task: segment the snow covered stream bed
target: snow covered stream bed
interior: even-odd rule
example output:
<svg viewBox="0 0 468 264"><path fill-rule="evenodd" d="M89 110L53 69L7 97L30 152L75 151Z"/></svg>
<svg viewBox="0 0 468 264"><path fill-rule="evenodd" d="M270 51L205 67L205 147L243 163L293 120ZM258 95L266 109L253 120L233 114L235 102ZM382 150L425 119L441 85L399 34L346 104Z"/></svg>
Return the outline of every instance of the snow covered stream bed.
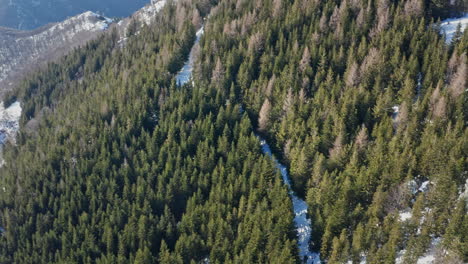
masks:
<svg viewBox="0 0 468 264"><path fill-rule="evenodd" d="M204 27L203 26L197 31L196 35L196 39L194 44L190 52L189 57L189 58L185 63L183 67L178 73L176 76L176 83L179 85L183 85L187 83L190 79L192 75L194 63L196 58L196 52L199 47L198 45L201 37L203 35L204 31Z"/></svg>
<svg viewBox="0 0 468 264"><path fill-rule="evenodd" d="M290 196L292 200L293 204L293 208L295 215L294 220L296 227L298 235L298 242L299 252L301 259L305 259L307 264L313 264L320 263L320 258L319 253L311 252L309 248L309 244L311 236L311 220L307 216L307 211L308 207L305 201L296 196L296 195L292 189L290 179L288 173L287 168L276 159L273 155L269 146L266 141L260 138L262 152L267 155L271 157L280 171L284 182L288 187Z"/></svg>
<svg viewBox="0 0 468 264"><path fill-rule="evenodd" d="M288 187L290 196L292 201L295 215L294 220L298 236L298 245L300 257L308 264L316 264L320 263L320 258L319 253L311 252L309 248L309 244L311 236L311 221L307 216L308 207L305 201L296 196L291 187L291 184L287 169L284 165L279 162L273 155L269 146L265 141L259 137L263 153L271 157L280 171L284 182ZM202 26L196 34L196 39L189 55L189 59L185 63L182 69L178 73L175 78L178 85L183 85L190 81L192 74L195 60L196 60L198 46L200 39L204 32L204 27ZM209 259L206 259L205 263L209 263Z"/></svg>

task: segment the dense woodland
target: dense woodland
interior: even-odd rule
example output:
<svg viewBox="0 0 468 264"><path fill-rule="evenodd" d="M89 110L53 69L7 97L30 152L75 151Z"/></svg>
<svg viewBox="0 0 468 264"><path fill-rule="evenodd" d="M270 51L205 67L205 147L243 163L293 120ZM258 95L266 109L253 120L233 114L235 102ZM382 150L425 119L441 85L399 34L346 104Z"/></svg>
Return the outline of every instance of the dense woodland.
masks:
<svg viewBox="0 0 468 264"><path fill-rule="evenodd" d="M393 263L402 249L404 263L415 263L435 238L443 238L437 249L436 263L468 263L468 223L466 198L460 197L468 177L468 113L467 78L468 31L458 33L450 44L439 34L438 21L466 9L464 1L375 0L180 0L167 4L152 26L133 25L127 33L129 40L123 48L117 43L120 37L115 30L90 43L26 79L5 102L20 100L24 109L17 146L7 146L4 155L7 164L0 171L0 226L4 228L0 241L0 263L200 263L207 259L212 263L299 263L292 207L288 193L271 159L262 154L256 132L268 139L276 154L289 168L295 191L307 200L313 231L311 248L321 253L321 258L329 263L358 263L365 256L368 263ZM205 33L201 40L192 84L176 86L174 76L185 61L204 18ZM411 218L402 221L398 212L411 211ZM413 192L422 182L429 182L427 190Z"/></svg>

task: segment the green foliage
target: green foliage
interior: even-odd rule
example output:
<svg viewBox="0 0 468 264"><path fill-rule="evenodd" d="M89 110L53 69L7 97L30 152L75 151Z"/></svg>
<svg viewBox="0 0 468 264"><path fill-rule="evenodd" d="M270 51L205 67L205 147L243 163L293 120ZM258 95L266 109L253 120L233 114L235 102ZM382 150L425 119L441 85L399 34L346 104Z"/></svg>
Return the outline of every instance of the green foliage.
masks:
<svg viewBox="0 0 468 264"><path fill-rule="evenodd" d="M418 246L414 257L421 256L432 238L443 236L448 232L447 225L457 208L458 190L463 189L467 176L467 99L465 90L456 92L455 83L462 83L466 90L466 63L467 43L466 32L448 48L432 23L435 17L453 15L450 10L456 10L460 3L410 0L406 1L320 1L307 0L277 1L270 0L236 1L222 1L210 19L202 46L198 78L200 83L210 83L211 69L221 63L226 70L224 89L240 89L241 96L236 99L244 104L252 120L258 120L258 131L269 140L274 150L289 167L295 191L307 199L313 226L312 247L322 253L322 257L333 263L343 263L349 260L359 261L362 254L367 255L370 263L394 263L398 251L413 244ZM428 179L431 183L419 205L414 204L415 197L408 186L412 179L419 185ZM398 211L410 209L413 205L419 208L412 214L421 216L411 224L398 220ZM398 115L393 115L393 106L399 106ZM454 77L459 70L464 72L461 78ZM459 245L446 245L450 249L460 248ZM446 8L447 13L441 15L439 8Z"/></svg>
<svg viewBox="0 0 468 264"><path fill-rule="evenodd" d="M466 202L459 195L467 182L468 160L468 102L466 92L468 32L460 33L449 46L432 25L448 2L411 0L400 1L232 0L183 0L164 9L153 27L142 27L140 34L132 34L125 48L117 47L118 35L114 32L81 48L26 80L17 94L10 95L7 104L19 97L25 109L17 146L8 146L5 152L6 165L1 169L0 224L6 230L0 238L0 262L31 263L152 263L197 263L208 257L211 263L298 263L292 210L287 191L270 159L261 155L254 129L268 139L277 155L289 167L295 191L308 202L313 232L311 247L331 263L359 262L364 254L368 263L393 263L401 249L407 249L402 261L415 264L434 238L443 238L438 250L447 253L447 258L468 262ZM173 77L188 56L196 28L195 15L206 16L216 4L207 21L194 71L194 85L176 86ZM429 187L422 192L413 192L414 186L426 181ZM404 221L398 215L403 210L412 211L412 217Z"/></svg>
<svg viewBox="0 0 468 264"><path fill-rule="evenodd" d="M116 32L106 35L71 54L25 81L18 93L25 109L22 120L22 130L16 147L11 146L5 151L6 165L1 168L1 185L6 187L0 194L0 224L6 231L0 238L0 258L2 263L155 263L198 263L208 256L213 263L245 262L274 263L295 263L297 258L292 208L286 188L270 159L262 155L248 117L239 113L239 104L226 104L229 94L211 85L176 87L172 76L186 59L194 39L195 29L191 22L192 11L170 4L157 19L156 26L142 28L140 33L130 37L125 48L118 48ZM189 14L179 32L173 28L175 20L171 13L180 11ZM196 6L204 1L186 1L186 6Z"/></svg>

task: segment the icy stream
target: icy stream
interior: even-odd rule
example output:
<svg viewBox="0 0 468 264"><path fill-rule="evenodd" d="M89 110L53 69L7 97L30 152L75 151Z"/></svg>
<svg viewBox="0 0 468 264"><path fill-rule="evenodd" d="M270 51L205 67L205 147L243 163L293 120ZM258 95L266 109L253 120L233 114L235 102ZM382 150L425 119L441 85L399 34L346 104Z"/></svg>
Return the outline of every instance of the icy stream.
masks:
<svg viewBox="0 0 468 264"><path fill-rule="evenodd" d="M291 183L286 166L280 163L274 156L269 146L266 141L260 138L262 152L267 155L271 157L280 171L284 182L288 187L290 196L293 203L293 207L295 215L294 220L296 227L298 235L298 244L300 257L308 264L313 264L320 263L320 258L319 253L311 252L309 248L309 244L311 236L311 220L307 216L307 211L308 207L305 201L296 196L294 192L291 187Z"/></svg>
<svg viewBox="0 0 468 264"><path fill-rule="evenodd" d="M193 71L194 61L195 61L196 51L199 47L198 46L200 39L204 32L204 28L203 26L197 31L196 35L196 39L194 44L191 50L189 55L189 59L186 61L183 67L176 76L176 83L179 85L183 85L187 83L190 79Z"/></svg>
<svg viewBox="0 0 468 264"><path fill-rule="evenodd" d="M261 144L262 152L266 155L270 156L274 161L277 167L280 171L284 182L288 187L290 196L292 200L295 215L294 220L298 235L298 244L300 257L308 264L315 264L320 263L319 253L311 252L309 248L309 243L311 235L311 220L307 218L307 211L308 207L305 201L297 197L291 187L291 183L288 175L287 168L274 157L268 144L264 140L259 137ZM200 30L196 34L196 40L189 55L189 58L184 65L182 69L178 73L175 78L178 85L183 85L190 81L192 75L194 63L196 56L196 50L201 37L205 31L203 25Z"/></svg>

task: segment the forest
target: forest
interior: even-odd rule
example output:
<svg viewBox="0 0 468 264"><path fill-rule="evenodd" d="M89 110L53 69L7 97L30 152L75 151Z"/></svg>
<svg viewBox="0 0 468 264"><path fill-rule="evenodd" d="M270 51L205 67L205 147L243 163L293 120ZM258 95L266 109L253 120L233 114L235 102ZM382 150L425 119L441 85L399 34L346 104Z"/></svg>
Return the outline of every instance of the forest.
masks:
<svg viewBox="0 0 468 264"><path fill-rule="evenodd" d="M126 46L119 45L120 35L114 29L26 78L5 100L6 106L17 100L21 101L23 112L16 145L7 145L4 152L5 165L0 168L0 263L300 263L292 204L288 191L273 161L261 152L258 134L267 140L276 156L288 167L294 191L307 202L313 232L310 247L327 263L415 263L432 249L435 263L468 263L468 84L468 30L459 30L448 44L440 33L440 21L468 10L464 1L407 0L173 0L168 2L151 26L134 24L127 33L128 40ZM201 37L191 83L176 85L175 76L189 56L197 31L204 24L205 34Z"/></svg>

